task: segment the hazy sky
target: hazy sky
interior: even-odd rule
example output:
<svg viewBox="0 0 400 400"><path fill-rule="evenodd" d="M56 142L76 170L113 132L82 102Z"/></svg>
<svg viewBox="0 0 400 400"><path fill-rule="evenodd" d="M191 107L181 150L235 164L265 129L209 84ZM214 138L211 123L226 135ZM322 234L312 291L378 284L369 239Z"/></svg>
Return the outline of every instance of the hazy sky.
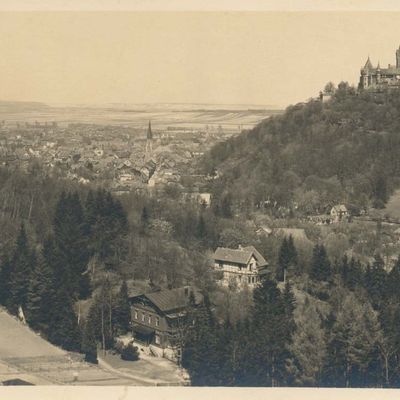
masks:
<svg viewBox="0 0 400 400"><path fill-rule="evenodd" d="M346 80L357 85L360 66L365 63L368 53L375 65L379 59L382 66L395 62L395 50L400 46L400 13L354 12L294 12L290 13L268 12L101 12L0 12L0 100L42 101L52 103L142 103L175 102L236 104L257 104L283 106L315 96L327 81Z"/></svg>

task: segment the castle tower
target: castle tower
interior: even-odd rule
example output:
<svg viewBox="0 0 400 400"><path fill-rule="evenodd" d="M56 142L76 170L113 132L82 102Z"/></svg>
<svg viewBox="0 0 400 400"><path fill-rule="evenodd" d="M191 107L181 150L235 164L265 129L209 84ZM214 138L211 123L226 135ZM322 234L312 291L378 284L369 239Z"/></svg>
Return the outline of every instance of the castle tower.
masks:
<svg viewBox="0 0 400 400"><path fill-rule="evenodd" d="M381 82L381 72L380 63L379 61L376 69L376 82L379 83Z"/></svg>
<svg viewBox="0 0 400 400"><path fill-rule="evenodd" d="M400 47L399 45L399 49L396 50L396 68L400 68Z"/></svg>
<svg viewBox="0 0 400 400"><path fill-rule="evenodd" d="M145 150L145 161L147 161L151 158L153 150L153 136L151 128L151 121L149 121L149 123L147 131L147 136Z"/></svg>
<svg viewBox="0 0 400 400"><path fill-rule="evenodd" d="M365 64L361 69L360 74L361 72L359 87L363 89L367 88L371 83L371 78L370 76L373 69L373 66L370 60L370 59L369 55L368 58Z"/></svg>

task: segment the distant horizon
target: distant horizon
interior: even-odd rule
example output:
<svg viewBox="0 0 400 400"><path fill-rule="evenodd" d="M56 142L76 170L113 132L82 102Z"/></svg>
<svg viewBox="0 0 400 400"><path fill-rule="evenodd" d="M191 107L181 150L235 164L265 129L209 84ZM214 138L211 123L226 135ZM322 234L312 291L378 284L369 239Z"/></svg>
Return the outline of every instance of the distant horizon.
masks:
<svg viewBox="0 0 400 400"><path fill-rule="evenodd" d="M96 107L113 106L159 106L166 105L177 106L181 105L188 106L212 106L219 107L217 106L240 107L261 107L265 110L282 110L283 108L276 105L243 103L225 103L183 102L142 102L144 103L136 102L132 103L128 102L106 102L98 103L94 102L90 103L79 103L57 102L36 101L24 100L16 100L0 99L0 104L3 103L39 104L48 106L52 107L57 106L68 106L85 107L92 106Z"/></svg>

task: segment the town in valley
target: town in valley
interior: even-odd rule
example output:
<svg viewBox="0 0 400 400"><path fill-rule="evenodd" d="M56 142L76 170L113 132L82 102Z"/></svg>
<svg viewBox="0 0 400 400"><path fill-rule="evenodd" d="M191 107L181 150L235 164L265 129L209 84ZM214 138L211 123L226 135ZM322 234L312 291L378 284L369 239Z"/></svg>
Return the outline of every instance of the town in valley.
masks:
<svg viewBox="0 0 400 400"><path fill-rule="evenodd" d="M59 16L59 25L47 15L4 17L4 27L11 23L15 48L9 49L0 73L13 81L4 80L4 96L0 102L0 385L282 387L400 388L400 89L400 32L389 16L373 16L382 24L390 25L391 62L383 65L389 50L356 36L358 44L347 44L331 69L326 62L329 46L338 45L329 30L318 39L319 53L308 45L321 22L316 15L235 15L150 14ZM31 24L37 35L22 32L23 40L16 34L21 21ZM55 33L55 43L40 40L47 25ZM343 24L351 30L355 25L347 14ZM254 47L246 47L250 31ZM314 60L296 56L300 50ZM323 24L339 24L333 17ZM282 28L289 39L282 42Z"/></svg>

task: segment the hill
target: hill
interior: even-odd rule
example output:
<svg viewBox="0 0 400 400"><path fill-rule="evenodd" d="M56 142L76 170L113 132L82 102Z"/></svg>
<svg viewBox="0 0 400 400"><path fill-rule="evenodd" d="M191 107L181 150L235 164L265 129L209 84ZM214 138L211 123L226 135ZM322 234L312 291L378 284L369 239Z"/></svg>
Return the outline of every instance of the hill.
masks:
<svg viewBox="0 0 400 400"><path fill-rule="evenodd" d="M255 128L225 142L217 144L202 160L202 167L208 174L218 172L218 179L214 179L212 190L216 198L231 198L237 207L250 208L263 205L308 214L323 212L329 206L342 202L352 205L359 210L370 206L383 208L393 190L399 187L400 163L398 156L400 148L400 91L357 91L346 83L340 83L330 101L314 100L288 107L282 115L274 116L258 124Z"/></svg>
<svg viewBox="0 0 400 400"><path fill-rule="evenodd" d="M11 113L28 112L39 111L48 108L46 104L38 102L28 102L6 101L0 101L0 113Z"/></svg>

